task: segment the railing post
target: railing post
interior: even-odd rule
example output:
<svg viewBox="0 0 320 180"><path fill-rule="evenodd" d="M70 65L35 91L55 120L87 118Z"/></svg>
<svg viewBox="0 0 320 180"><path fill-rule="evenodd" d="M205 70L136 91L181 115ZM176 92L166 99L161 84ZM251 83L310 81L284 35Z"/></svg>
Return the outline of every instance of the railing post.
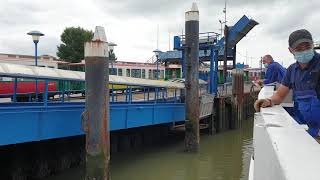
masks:
<svg viewBox="0 0 320 180"><path fill-rule="evenodd" d="M165 98L168 98L168 88L165 88Z"/></svg>
<svg viewBox="0 0 320 180"><path fill-rule="evenodd" d="M36 90L35 97L35 101L38 102L38 81L37 78L35 84L36 88L35 86Z"/></svg>
<svg viewBox="0 0 320 180"><path fill-rule="evenodd" d="M46 78L45 83L45 87L44 98L43 96L44 100L43 99L44 102L44 106L47 107L48 105L48 81Z"/></svg>
<svg viewBox="0 0 320 180"><path fill-rule="evenodd" d="M65 90L65 82L66 81L62 80L62 101L64 104Z"/></svg>
<svg viewBox="0 0 320 180"><path fill-rule="evenodd" d="M115 96L115 101L118 102L118 97L117 90Z"/></svg>
<svg viewBox="0 0 320 180"><path fill-rule="evenodd" d="M155 88L155 99L154 103L157 103L158 96L158 92L159 90L156 86Z"/></svg>
<svg viewBox="0 0 320 180"><path fill-rule="evenodd" d="M164 99L165 95L165 88L161 88L162 95L162 99Z"/></svg>
<svg viewBox="0 0 320 180"><path fill-rule="evenodd" d="M210 50L210 76L209 91L210 94L213 94L214 90L214 85L215 81L214 72L215 71L214 66L215 65L214 62L215 64L214 59L215 61L214 56L214 50L212 47Z"/></svg>
<svg viewBox="0 0 320 180"><path fill-rule="evenodd" d="M108 57L108 47L103 27L96 27L93 40L85 43L85 61L86 95L86 110L84 113L86 118L83 124L86 135L86 180L108 180L109 178L110 143L109 128L109 82Z"/></svg>
<svg viewBox="0 0 320 180"><path fill-rule="evenodd" d="M16 103L17 101L17 89L18 81L16 77L14 80L14 88L13 101L14 102Z"/></svg>
<svg viewBox="0 0 320 180"><path fill-rule="evenodd" d="M126 87L126 102L130 101L127 99L129 99L128 96L128 91L129 93L128 88L128 84Z"/></svg>
<svg viewBox="0 0 320 180"><path fill-rule="evenodd" d="M146 97L145 92L146 88L144 87L143 91L144 95L144 101L145 103L145 99Z"/></svg>
<svg viewBox="0 0 320 180"><path fill-rule="evenodd" d="M129 104L133 103L132 102L132 87L130 85L129 92Z"/></svg>
<svg viewBox="0 0 320 180"><path fill-rule="evenodd" d="M114 102L114 92L113 94L114 90L113 84L111 85L112 87L112 102Z"/></svg>

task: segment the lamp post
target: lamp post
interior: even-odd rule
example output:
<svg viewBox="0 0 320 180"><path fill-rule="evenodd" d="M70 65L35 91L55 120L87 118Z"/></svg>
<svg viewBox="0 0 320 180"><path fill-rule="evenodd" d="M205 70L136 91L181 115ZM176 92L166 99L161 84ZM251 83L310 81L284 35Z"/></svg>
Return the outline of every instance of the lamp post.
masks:
<svg viewBox="0 0 320 180"><path fill-rule="evenodd" d="M37 45L39 41L40 37L40 36L44 36L44 34L39 31L32 31L28 33L27 34L27 35L31 35L34 43L35 45L35 66L39 65L38 64L37 59L38 54L37 56ZM36 101L38 101L38 82L36 79Z"/></svg>
<svg viewBox="0 0 320 180"><path fill-rule="evenodd" d="M158 49L157 49L153 51L155 53L156 57L156 69L157 67L156 72L156 78L158 81L159 77L159 73L160 75L159 70L159 54L163 51L161 51Z"/></svg>
<svg viewBox="0 0 320 180"><path fill-rule="evenodd" d="M117 75L117 72L114 73L114 68L113 64L116 59L114 52L114 47L118 45L112 42L110 42L108 43L109 51L109 62L111 62L111 75ZM113 84L111 84L112 92L112 102L114 102L114 95L113 90L114 92L114 88ZM108 71L109 69L109 63L108 65ZM113 54L113 55L111 54L112 52Z"/></svg>
<svg viewBox="0 0 320 180"><path fill-rule="evenodd" d="M114 52L114 47L118 45L112 42L109 42L108 45L109 49L109 53L112 53L110 52ZM109 55L109 59L111 63L112 75L114 75L113 72L113 62L116 60L115 57L111 57L110 54Z"/></svg>
<svg viewBox="0 0 320 180"><path fill-rule="evenodd" d="M220 19L219 21L221 28L220 27L221 34L221 38L223 35L223 28L222 27L223 23Z"/></svg>

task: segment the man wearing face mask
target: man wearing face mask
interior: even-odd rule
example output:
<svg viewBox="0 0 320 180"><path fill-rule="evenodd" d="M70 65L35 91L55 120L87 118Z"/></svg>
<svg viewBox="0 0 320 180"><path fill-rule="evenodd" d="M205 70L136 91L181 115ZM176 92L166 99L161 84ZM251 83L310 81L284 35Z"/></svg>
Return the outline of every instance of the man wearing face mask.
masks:
<svg viewBox="0 0 320 180"><path fill-rule="evenodd" d="M303 124L307 124L309 128L308 133L314 137L319 137L320 119L320 102L319 98L320 94L319 86L320 62L320 55L314 49L312 36L309 31L303 29L292 32L289 37L289 50L293 55L296 62L289 67L281 84L282 84L277 91L273 96L267 99L260 99L255 102L255 107L256 111L260 111L260 108L273 106L275 104L280 104L292 88L293 94L295 111L293 116L297 122Z"/></svg>
<svg viewBox="0 0 320 180"><path fill-rule="evenodd" d="M276 83L281 83L286 71L284 67L279 64L279 63L274 61L272 56L270 55L266 55L262 58L262 62L265 68L267 68L266 74L265 75L265 79L263 80L258 80L256 83L260 85L264 84L268 84L278 82Z"/></svg>

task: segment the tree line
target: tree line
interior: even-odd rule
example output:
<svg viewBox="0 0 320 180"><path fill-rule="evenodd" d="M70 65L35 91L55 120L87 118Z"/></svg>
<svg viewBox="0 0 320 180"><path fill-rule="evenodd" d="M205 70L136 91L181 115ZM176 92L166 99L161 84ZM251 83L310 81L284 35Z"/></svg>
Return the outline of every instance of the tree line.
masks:
<svg viewBox="0 0 320 180"><path fill-rule="evenodd" d="M77 27L66 27L60 37L62 42L61 44L57 46L57 52L56 54L61 60L72 63L77 63L84 59L84 43L92 40L94 34L93 31L84 29L85 28ZM117 60L117 58L113 50L112 50L110 51L109 52L109 59L113 61Z"/></svg>

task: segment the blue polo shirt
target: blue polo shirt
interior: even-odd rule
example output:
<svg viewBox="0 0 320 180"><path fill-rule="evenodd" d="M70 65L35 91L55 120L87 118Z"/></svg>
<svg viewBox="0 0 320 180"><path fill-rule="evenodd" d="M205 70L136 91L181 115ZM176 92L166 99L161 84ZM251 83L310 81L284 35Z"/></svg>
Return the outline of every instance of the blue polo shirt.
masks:
<svg viewBox="0 0 320 180"><path fill-rule="evenodd" d="M286 70L286 69L277 62L273 61L270 65L269 63L265 76L265 80L263 82L264 84L268 84L276 82L281 83L285 74Z"/></svg>
<svg viewBox="0 0 320 180"><path fill-rule="evenodd" d="M285 76L282 82L282 86L283 85L294 91L312 90L316 89L317 84L318 82L314 79L318 78L314 75L312 74L319 72L320 70L320 55L316 51L315 54L313 58L309 63L307 67L303 69L301 69L299 63L297 62L289 66L289 67L286 72Z"/></svg>

